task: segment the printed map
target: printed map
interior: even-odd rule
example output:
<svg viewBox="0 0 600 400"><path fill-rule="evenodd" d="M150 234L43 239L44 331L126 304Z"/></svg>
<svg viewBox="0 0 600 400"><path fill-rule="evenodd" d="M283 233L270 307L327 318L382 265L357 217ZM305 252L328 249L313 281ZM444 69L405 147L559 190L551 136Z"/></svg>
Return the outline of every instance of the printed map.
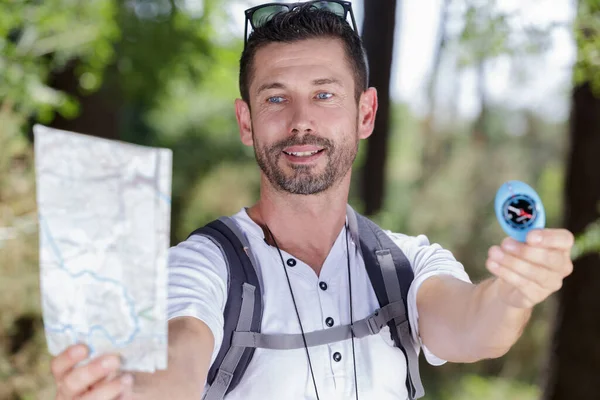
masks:
<svg viewBox="0 0 600 400"><path fill-rule="evenodd" d="M45 332L50 353L56 355L72 344L82 342L90 347L92 356L109 352L120 352L124 361L123 369L150 372L167 367L166 277L166 266L170 232L172 154L170 150L146 147L48 128L37 124L34 128L37 192L40 244L40 274Z"/></svg>

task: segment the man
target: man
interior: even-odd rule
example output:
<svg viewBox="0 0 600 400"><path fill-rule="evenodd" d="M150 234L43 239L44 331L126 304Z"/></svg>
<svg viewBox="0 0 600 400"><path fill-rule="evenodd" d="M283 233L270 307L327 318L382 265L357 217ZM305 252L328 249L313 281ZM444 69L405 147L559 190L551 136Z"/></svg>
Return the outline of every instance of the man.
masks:
<svg viewBox="0 0 600 400"><path fill-rule="evenodd" d="M367 87L364 52L356 31L346 21L349 3L333 1L286 8L255 7L246 13L253 30L245 46L240 65L240 89L242 97L234 102L242 143L253 146L261 173L261 195L256 205L240 211L232 218L246 236L257 259L263 297L262 333L299 333L299 324L308 332L351 322L350 306L355 320L367 316L379 306L356 244L348 236L346 222L351 170L360 139L367 139L372 132L377 108L376 89ZM533 307L561 287L562 279L573 271L569 255L574 239L568 231L547 229L530 232L525 244L506 238L500 246L492 246L485 264L493 277L477 285L471 284L460 263L446 249L430 244L425 236L412 237L389 233L395 244L403 250L415 274L406 303L415 347L422 348L429 363L470 362L504 355L520 336ZM85 345L72 346L52 361L52 370L58 386L57 400L127 398L160 399L198 399L204 391L207 374L223 340L223 315L227 294L228 269L220 249L206 237L194 235L171 250L169 271L169 369L152 374L118 374L119 358L108 354L78 368L76 364L87 357ZM402 352L391 343L389 331L377 335L304 349L281 351L258 349L238 386L226 395L225 399L320 398L406 399L406 361Z"/></svg>

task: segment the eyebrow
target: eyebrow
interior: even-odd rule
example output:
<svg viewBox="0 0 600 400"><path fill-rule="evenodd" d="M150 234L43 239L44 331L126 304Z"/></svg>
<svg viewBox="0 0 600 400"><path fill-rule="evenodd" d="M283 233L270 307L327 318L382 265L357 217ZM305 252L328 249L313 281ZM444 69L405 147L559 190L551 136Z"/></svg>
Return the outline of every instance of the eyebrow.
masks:
<svg viewBox="0 0 600 400"><path fill-rule="evenodd" d="M340 80L339 80L335 78L320 78L322 79L317 79L312 81L313 86L317 86L330 84L334 84L339 86L343 86Z"/></svg>
<svg viewBox="0 0 600 400"><path fill-rule="evenodd" d="M265 90L274 89L284 89L285 87L285 85L279 82L269 82L271 83L266 83L262 85L258 88L257 94L258 94Z"/></svg>
<svg viewBox="0 0 600 400"><path fill-rule="evenodd" d="M320 78L312 81L312 86L320 86L330 84L334 84L339 86L343 86L340 80L333 78ZM271 89L284 89L287 87L283 83L279 82L269 82L262 85L258 88L257 95L263 91Z"/></svg>

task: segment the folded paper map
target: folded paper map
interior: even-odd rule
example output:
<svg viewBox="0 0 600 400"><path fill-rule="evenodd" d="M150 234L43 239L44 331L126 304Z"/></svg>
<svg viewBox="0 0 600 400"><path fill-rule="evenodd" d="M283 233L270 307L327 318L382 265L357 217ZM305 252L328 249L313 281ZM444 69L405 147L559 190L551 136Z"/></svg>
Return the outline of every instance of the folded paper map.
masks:
<svg viewBox="0 0 600 400"><path fill-rule="evenodd" d="M49 350L54 356L76 342L89 345L92 358L99 354L115 352L121 354L124 362L123 369L150 372L167 367L166 280L166 269L170 230L172 152L167 149L145 147L35 125L34 129L35 143L35 158L40 244L40 272L44 326Z"/></svg>

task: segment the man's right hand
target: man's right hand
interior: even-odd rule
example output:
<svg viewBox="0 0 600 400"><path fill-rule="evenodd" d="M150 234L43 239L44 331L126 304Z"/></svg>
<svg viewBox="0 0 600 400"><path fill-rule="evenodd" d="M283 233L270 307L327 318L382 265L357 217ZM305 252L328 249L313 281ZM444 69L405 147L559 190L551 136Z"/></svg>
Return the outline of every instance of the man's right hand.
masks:
<svg viewBox="0 0 600 400"><path fill-rule="evenodd" d="M51 368L57 387L56 400L117 400L131 400L135 399L152 400L174 400L200 398L203 392L214 345L214 338L212 332L205 323L195 317L178 317L168 320L168 369L147 373L140 372L120 374L120 359L118 355L112 354L103 355L84 365L77 365L88 357L88 348L82 344L71 346L52 360Z"/></svg>
<svg viewBox="0 0 600 400"><path fill-rule="evenodd" d="M51 370L55 380L57 388L56 400L68 400L75 399L82 400L111 399L130 399L132 395L133 377L130 373L119 374L120 360L118 355L110 354L101 356L85 365L78 366L76 365L88 357L88 348L81 343L70 347L52 359Z"/></svg>

